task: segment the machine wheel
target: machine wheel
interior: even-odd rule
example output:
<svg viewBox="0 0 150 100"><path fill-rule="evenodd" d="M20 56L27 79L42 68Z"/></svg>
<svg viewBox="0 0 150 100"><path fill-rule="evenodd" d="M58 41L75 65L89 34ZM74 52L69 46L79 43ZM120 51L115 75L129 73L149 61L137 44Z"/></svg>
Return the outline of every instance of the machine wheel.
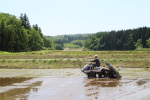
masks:
<svg viewBox="0 0 150 100"><path fill-rule="evenodd" d="M104 76L104 78L110 78L111 76L110 75L110 71L108 70L104 70L103 74Z"/></svg>
<svg viewBox="0 0 150 100"><path fill-rule="evenodd" d="M99 76L99 78L105 78L110 76L109 73L110 75L109 70L105 69L102 69L100 73L98 74Z"/></svg>
<svg viewBox="0 0 150 100"><path fill-rule="evenodd" d="M96 73L94 72L89 72L88 74L87 72L87 77L90 78L96 78Z"/></svg>

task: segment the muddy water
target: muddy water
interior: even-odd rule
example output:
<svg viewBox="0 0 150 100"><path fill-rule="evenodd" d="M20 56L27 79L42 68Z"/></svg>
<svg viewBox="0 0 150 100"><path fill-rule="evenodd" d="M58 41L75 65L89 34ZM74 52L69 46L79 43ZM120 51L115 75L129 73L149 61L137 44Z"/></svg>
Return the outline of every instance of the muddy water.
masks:
<svg viewBox="0 0 150 100"><path fill-rule="evenodd" d="M88 79L85 74L81 73L80 69L18 69L20 70L12 69L0 69L0 100L150 100L150 74L148 70L136 69L127 69L121 70L120 74L121 73L123 77L119 80L115 79L102 79L98 78Z"/></svg>
<svg viewBox="0 0 150 100"><path fill-rule="evenodd" d="M49 76L45 77L27 77L13 78L15 77L9 78L0 78L0 100L141 100L146 99L144 100L149 100L150 90L150 83L149 79L145 78L123 78L119 80L115 79L102 79L98 78L88 79L88 78L84 76L80 76L72 77L74 76L60 77L52 77Z"/></svg>

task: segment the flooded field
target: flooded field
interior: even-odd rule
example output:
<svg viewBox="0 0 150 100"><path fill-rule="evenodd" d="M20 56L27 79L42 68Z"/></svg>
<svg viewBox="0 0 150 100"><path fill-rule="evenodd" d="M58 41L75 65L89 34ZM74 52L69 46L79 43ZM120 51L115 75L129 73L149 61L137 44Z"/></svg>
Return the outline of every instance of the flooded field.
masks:
<svg viewBox="0 0 150 100"><path fill-rule="evenodd" d="M0 69L0 100L150 100L150 69L124 69L119 72L124 76L120 79L97 78L88 79L85 74L82 73L80 69Z"/></svg>

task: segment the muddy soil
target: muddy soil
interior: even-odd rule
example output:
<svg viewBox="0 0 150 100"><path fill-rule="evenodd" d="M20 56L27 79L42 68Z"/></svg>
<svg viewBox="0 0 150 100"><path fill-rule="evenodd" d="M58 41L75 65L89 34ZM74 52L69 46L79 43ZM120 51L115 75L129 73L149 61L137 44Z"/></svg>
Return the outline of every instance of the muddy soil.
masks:
<svg viewBox="0 0 150 100"><path fill-rule="evenodd" d="M41 69L35 70L26 69L20 70L4 69L0 69L0 100L150 100L150 72L146 70L140 69L125 69L119 72L124 76L120 79L98 78L96 78L88 79L85 74L81 73L79 69L62 69L58 70L54 69L44 70L39 70Z"/></svg>

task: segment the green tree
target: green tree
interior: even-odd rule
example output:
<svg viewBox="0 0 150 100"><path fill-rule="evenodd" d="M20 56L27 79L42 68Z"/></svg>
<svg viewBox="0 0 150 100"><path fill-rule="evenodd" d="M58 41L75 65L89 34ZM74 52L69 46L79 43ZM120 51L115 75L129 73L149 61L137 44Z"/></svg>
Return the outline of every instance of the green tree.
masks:
<svg viewBox="0 0 150 100"><path fill-rule="evenodd" d="M64 48L64 46L60 44L55 44L55 49L59 50L63 50Z"/></svg>
<svg viewBox="0 0 150 100"><path fill-rule="evenodd" d="M44 46L49 49L54 49L54 41L49 39L46 39L44 36Z"/></svg>
<svg viewBox="0 0 150 100"><path fill-rule="evenodd" d="M150 38L146 40L148 46L150 49Z"/></svg>
<svg viewBox="0 0 150 100"><path fill-rule="evenodd" d="M121 40L119 39L117 39L116 45L116 49L119 50L120 50L121 46Z"/></svg>
<svg viewBox="0 0 150 100"><path fill-rule="evenodd" d="M7 51L15 52L24 51L28 46L28 40L27 35L25 31L24 27L21 26L21 21L15 16L8 14L4 13L0 13L0 38L1 38L0 41L0 50Z"/></svg>
<svg viewBox="0 0 150 100"><path fill-rule="evenodd" d="M83 46L83 40L74 40L69 43L76 45L77 45L81 47Z"/></svg>
<svg viewBox="0 0 150 100"><path fill-rule="evenodd" d="M137 48L135 49L139 49L143 48L142 39L138 39L135 45L133 45Z"/></svg>
<svg viewBox="0 0 150 100"><path fill-rule="evenodd" d="M44 43L44 42L39 33L39 31L38 31L33 28L32 28L29 35L29 46L32 51L34 51L41 50Z"/></svg>
<svg viewBox="0 0 150 100"><path fill-rule="evenodd" d="M131 50L135 49L134 44L133 38L133 34L130 34L128 38L127 39L126 44L125 42L124 46L126 50Z"/></svg>
<svg viewBox="0 0 150 100"><path fill-rule="evenodd" d="M24 26L24 28L29 30L31 28L30 24L29 19L26 14L27 13L22 14L21 12L20 19L22 21L21 26Z"/></svg>

